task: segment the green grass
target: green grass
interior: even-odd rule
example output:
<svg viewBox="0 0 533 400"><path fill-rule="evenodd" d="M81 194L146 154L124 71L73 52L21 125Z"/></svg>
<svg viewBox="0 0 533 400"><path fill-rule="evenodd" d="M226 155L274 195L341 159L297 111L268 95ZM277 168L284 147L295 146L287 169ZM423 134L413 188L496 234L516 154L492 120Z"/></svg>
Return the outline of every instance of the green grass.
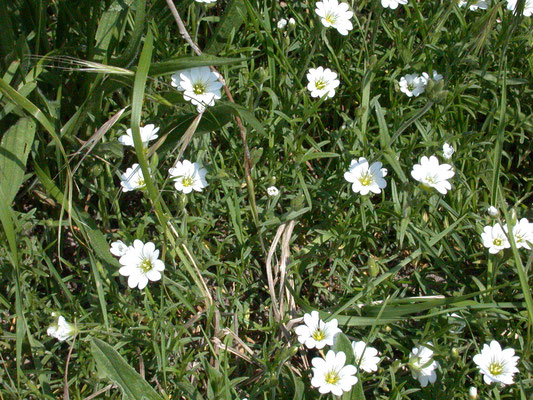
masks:
<svg viewBox="0 0 533 400"><path fill-rule="evenodd" d="M0 399L56 399L68 393L70 399L122 398L122 390L132 399L215 399L312 399L321 397L311 385L310 359L320 353L297 346L293 320L313 310L334 316L349 340L365 340L379 350L382 358L378 372L360 374L361 382L346 399L467 399L469 386L477 386L482 399L527 399L533 395L531 271L533 252L515 247L493 256L482 246L481 231L492 222L485 211L490 204L499 207L503 223L517 216L532 221L533 50L532 18L513 16L500 1L486 10L468 11L447 0L413 1L395 10L383 9L378 0L347 1L355 12L353 30L345 37L321 25L311 1L281 3L274 0L219 0L214 8L188 0L174 2L191 37L206 53L198 57L180 34L165 0L0 1L0 133L0 222ZM108 246L116 239L153 241L167 265L161 281L151 282L145 290L129 289ZM235 103L225 95L197 121L197 111L169 83L175 70L212 64L223 74ZM485 385L472 359L493 338L521 356L514 384L501 389ZM436 154L441 161L444 141L454 145L452 189L446 196L423 190L409 173L423 155ZM353 193L343 176L353 158L362 157L385 164L388 186L379 195L363 196ZM208 188L186 196L176 192L166 173L180 155L207 167ZM432 341L439 366L437 383L422 389L406 367L412 346ZM441 72L446 92L409 98L399 91L398 80L407 73ZM308 68L326 66L337 72L341 82L334 99L313 99L306 88ZM61 343L46 334L53 310L76 322L80 331L75 341ZM121 192L119 175L135 162L153 173L145 191ZM156 123L166 141L147 153L142 149L138 124ZM456 312L468 322L462 333L452 333L449 314ZM247 179L245 151L236 117L242 119L252 168ZM136 148L122 147L117 140L131 126ZM282 31L275 27L279 18L296 18L296 28ZM93 62L96 72L87 72L67 57ZM281 196L269 198L265 189L275 184ZM287 275L281 288L281 258L285 258Z"/></svg>

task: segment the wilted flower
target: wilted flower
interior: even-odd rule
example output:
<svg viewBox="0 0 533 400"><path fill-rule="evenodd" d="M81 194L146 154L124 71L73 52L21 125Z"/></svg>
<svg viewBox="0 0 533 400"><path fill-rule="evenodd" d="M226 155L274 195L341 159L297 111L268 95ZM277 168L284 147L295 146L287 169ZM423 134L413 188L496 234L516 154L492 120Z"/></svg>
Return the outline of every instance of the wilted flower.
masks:
<svg viewBox="0 0 533 400"><path fill-rule="evenodd" d="M140 134L144 147L149 143L147 142L154 140L158 138L157 132L159 131L159 127L157 127L153 124L149 124L140 128ZM133 138L133 134L131 128L126 129L126 135L119 136L119 142L125 146L134 146Z"/></svg>
<svg viewBox="0 0 533 400"><path fill-rule="evenodd" d="M455 150L450 144L446 143L443 146L443 157L446 159L450 159L454 153L455 151Z"/></svg>
<svg viewBox="0 0 533 400"><path fill-rule="evenodd" d="M437 72L438 71L433 70L431 79L436 82L442 81L443 80L443 76ZM427 72L423 72L421 76L426 86L428 84L429 80L430 80L429 75Z"/></svg>
<svg viewBox="0 0 533 400"><path fill-rule="evenodd" d="M355 363L358 367L361 371L361 369L369 373L377 371L380 360L378 356L378 351L374 348L369 346L363 341L352 341L352 347L355 358Z"/></svg>
<svg viewBox="0 0 533 400"><path fill-rule="evenodd" d="M272 197L277 196L279 194L279 190L274 186L269 186L271 187L267 188L267 194Z"/></svg>
<svg viewBox="0 0 533 400"><path fill-rule="evenodd" d="M118 270L121 275L128 277L128 287L133 288L137 287L142 290L147 285L148 281L157 281L161 279L161 273L165 268L163 261L159 260L159 250L156 250L154 243L150 242L145 244L140 240L136 239L133 244L119 260L122 267Z"/></svg>
<svg viewBox="0 0 533 400"><path fill-rule="evenodd" d="M484 10L488 8L488 4L487 1L483 0L473 0L469 3L471 3L468 9L474 11L478 9L482 9ZM459 0L458 6L463 7L467 5L468 1L469 0Z"/></svg>
<svg viewBox="0 0 533 400"><path fill-rule="evenodd" d="M455 334L460 333L463 331L467 324L466 319L460 315L456 313L452 313L451 315L447 315L448 317L448 322L450 326L450 332Z"/></svg>
<svg viewBox="0 0 533 400"><path fill-rule="evenodd" d="M213 3L217 1L218 0L195 0L196 2L203 3Z"/></svg>
<svg viewBox="0 0 533 400"><path fill-rule="evenodd" d="M110 252L115 256L120 257L124 255L128 249L129 245L128 247L125 243L119 240L111 243Z"/></svg>
<svg viewBox="0 0 533 400"><path fill-rule="evenodd" d="M287 25L287 20L284 18L280 19L277 23L277 28L281 30L285 28Z"/></svg>
<svg viewBox="0 0 533 400"><path fill-rule="evenodd" d="M357 160L352 160L348 171L343 175L347 181L352 183L352 188L353 192L365 195L370 192L375 193L380 193L382 189L386 187L387 183L384 178L387 174L387 169L383 168L381 162L375 162L370 165L365 157L361 157Z"/></svg>
<svg viewBox="0 0 533 400"><path fill-rule="evenodd" d="M334 27L342 35L347 35L349 31L353 29L353 26L350 20L353 16L353 12L349 10L349 7L347 3L340 3L336 0L323 0L316 3L316 7L315 12L321 19L322 24L326 27Z"/></svg>
<svg viewBox="0 0 533 400"><path fill-rule="evenodd" d="M455 173L452 169L451 165L447 164L439 164L438 158L433 155L429 157L423 156L419 164L414 165L411 174L414 179L422 183L423 186L434 188L441 194L446 194L451 188L451 184L447 181L455 175Z"/></svg>
<svg viewBox="0 0 533 400"><path fill-rule="evenodd" d="M318 389L321 394L331 393L337 396L341 396L343 392L347 392L351 390L352 386L358 382L357 373L357 368L352 365L345 365L346 361L346 356L343 351L336 353L330 349L326 355L325 359L318 357L312 358L312 365L313 377L310 383Z"/></svg>
<svg viewBox="0 0 533 400"><path fill-rule="evenodd" d="M504 249L510 248L510 244L508 240L507 236L502 227L498 222L493 226L485 226L484 231L481 235L482 240L485 247L489 249L489 253L495 254Z"/></svg>
<svg viewBox="0 0 533 400"><path fill-rule="evenodd" d="M496 340L492 340L490 345L484 344L481 353L474 356L473 360L482 374L486 384L499 383L503 385L512 384L514 381L512 376L520 370L516 367L519 357L514 355L515 353L514 349L510 348L502 350L500 345Z"/></svg>
<svg viewBox="0 0 533 400"><path fill-rule="evenodd" d="M132 191L137 189L141 189L145 187L145 182L143 174L140 166L137 163L132 165L132 167L128 168L125 173L120 175L121 181L121 185L124 192Z"/></svg>
<svg viewBox="0 0 533 400"><path fill-rule="evenodd" d="M328 68L319 67L317 68L310 68L307 74L307 78L309 82L307 86L308 90L311 91L311 97L322 97L326 94L326 98L332 98L335 94L335 89L339 86L340 82L337 78L337 73L332 71Z"/></svg>
<svg viewBox="0 0 533 400"><path fill-rule="evenodd" d="M203 112L207 106L213 106L216 99L220 99L222 85L218 80L220 76L217 72L211 71L210 67L197 67L177 72L171 76L172 81L171 85L183 92L184 99L197 106L198 112Z"/></svg>
<svg viewBox="0 0 533 400"><path fill-rule="evenodd" d="M186 194L190 193L193 190L200 192L208 185L205 178L207 171L197 162L192 163L185 159L183 162L177 162L174 168L169 168L169 173L174 180L176 189Z"/></svg>
<svg viewBox="0 0 533 400"><path fill-rule="evenodd" d="M427 83L425 79L417 74L408 74L403 77L399 80L400 91L404 93L409 97L415 96L416 97L423 93L425 91L425 87Z"/></svg>
<svg viewBox="0 0 533 400"><path fill-rule="evenodd" d="M384 8L388 8L395 9L401 4L404 5L408 3L408 0L381 0L381 3Z"/></svg>
<svg viewBox="0 0 533 400"><path fill-rule="evenodd" d="M524 8L523 11L523 15L525 16L529 16L533 15L533 0L525 0ZM518 0L507 0L507 9L512 11L516 11L517 10Z"/></svg>
<svg viewBox="0 0 533 400"><path fill-rule="evenodd" d="M67 322L63 316L59 315L59 317L55 312L51 314L54 317L58 316L56 323L47 328L47 335L55 338L60 341L64 341L74 336L76 332L75 326Z"/></svg>
<svg viewBox="0 0 533 400"><path fill-rule="evenodd" d="M433 351L427 347L420 345L412 349L409 357L409 363L408 365L411 370L413 378L418 379L422 387L426 387L429 383L434 384L437 377L436 370L438 367L438 362L433 360ZM427 343L432 347L432 343Z"/></svg>
<svg viewBox="0 0 533 400"><path fill-rule="evenodd" d="M318 311L313 311L309 314L304 314L304 325L301 325L295 328L295 332L298 336L298 341L310 349L314 348L321 349L327 345L333 345L335 335L341 331L338 327L338 323L335 318L328 322L325 322L320 319Z"/></svg>

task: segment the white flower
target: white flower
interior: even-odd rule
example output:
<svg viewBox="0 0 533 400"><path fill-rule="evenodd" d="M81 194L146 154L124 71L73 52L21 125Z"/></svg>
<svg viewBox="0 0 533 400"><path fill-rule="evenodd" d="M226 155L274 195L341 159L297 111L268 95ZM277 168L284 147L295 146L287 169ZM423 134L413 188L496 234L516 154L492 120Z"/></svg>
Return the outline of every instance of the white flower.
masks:
<svg viewBox="0 0 533 400"><path fill-rule="evenodd" d="M485 247L489 249L489 253L494 254L498 253L501 250L508 248L510 248L510 244L502 226L498 222L493 226L485 226L484 231L481 235L482 240Z"/></svg>
<svg viewBox="0 0 533 400"><path fill-rule="evenodd" d="M183 92L184 99L197 106L198 112L203 112L207 106L213 106L216 99L220 99L222 85L218 80L220 76L218 73L214 72L208 67L198 67L176 72L171 78L172 80L171 85Z"/></svg>
<svg viewBox="0 0 533 400"><path fill-rule="evenodd" d="M147 285L148 281L157 281L161 279L161 273L165 268L164 263L158 259L160 250L156 250L154 243L150 242L145 244L140 240L136 239L133 244L119 260L122 266L119 271L120 274L128 277L128 286L131 288L139 287L137 288L142 289Z"/></svg>
<svg viewBox="0 0 533 400"><path fill-rule="evenodd" d="M132 164L132 167L128 168L125 173L120 175L121 180L121 184L124 192L131 191L138 189L141 189L145 187L145 182L143 174L139 164Z"/></svg>
<svg viewBox="0 0 533 400"><path fill-rule="evenodd" d="M523 13L524 16L529 16L533 15L533 0L525 0L524 8ZM513 11L517 9L518 0L507 0L507 9Z"/></svg>
<svg viewBox="0 0 533 400"><path fill-rule="evenodd" d="M203 3L213 3L217 1L218 0L195 0L196 2Z"/></svg>
<svg viewBox="0 0 533 400"><path fill-rule="evenodd" d="M74 336L76 332L76 328L71 324L66 321L64 317L60 315L57 320L55 324L51 325L47 330L47 335L55 338L60 341L64 341ZM56 313L52 313L52 316L56 316Z"/></svg>
<svg viewBox="0 0 533 400"><path fill-rule="evenodd" d="M380 360L378 356L378 352L375 348L367 346L367 344L363 341L352 341L352 347L355 358L355 363L358 367L361 371L361 369L369 373L377 371Z"/></svg>
<svg viewBox="0 0 533 400"><path fill-rule="evenodd" d="M350 391L352 386L358 382L358 378L355 376L357 372L357 368L352 365L345 365L346 361L346 356L344 352L336 353L330 349L326 355L325 359L318 357L312 358L313 374L311 384L318 389L321 394L331 393L337 396L341 396L345 392Z"/></svg>
<svg viewBox="0 0 533 400"><path fill-rule="evenodd" d="M323 0L316 3L316 7L315 12L321 19L322 24L326 27L334 27L342 35L347 35L349 31L353 29L353 26L350 20L353 16L353 12L349 11L349 7L347 3L340 3L336 0Z"/></svg>
<svg viewBox="0 0 533 400"><path fill-rule="evenodd" d="M381 3L384 8L387 8L396 9L400 3L401 4L404 5L408 3L408 0L381 0Z"/></svg>
<svg viewBox="0 0 533 400"><path fill-rule="evenodd" d="M522 218L519 223L513 226L512 232L517 248L524 248L528 250L532 250L528 242L533 243L533 223L530 223L526 218ZM507 226L505 231L508 231Z"/></svg>
<svg viewBox="0 0 533 400"><path fill-rule="evenodd" d="M476 387L473 386L469 388L469 399L472 400L476 400L478 397L478 392Z"/></svg>
<svg viewBox="0 0 533 400"><path fill-rule="evenodd" d="M468 10L470 10L474 11L478 9L482 9L484 10L488 8L488 4L487 1L481 0L472 0ZM466 6L468 2L468 0L459 0L459 6L462 7Z"/></svg>
<svg viewBox="0 0 533 400"><path fill-rule="evenodd" d="M423 93L425 91L425 87L427 83L424 77L421 77L417 74L408 74L403 77L399 80L400 91L404 93L409 97L415 96L416 97Z"/></svg>
<svg viewBox="0 0 533 400"><path fill-rule="evenodd" d="M301 325L295 328L295 332L298 336L298 341L303 344L309 349L315 348L320 349L327 345L331 346L334 342L334 336L341 331L338 327L338 323L335 318L328 322L325 322L320 319L318 311L312 311L311 314L304 314L304 325Z"/></svg>
<svg viewBox="0 0 533 400"><path fill-rule="evenodd" d="M111 243L110 252L115 256L120 257L124 255L128 249L129 245L128 247L125 243L119 240Z"/></svg>
<svg viewBox="0 0 533 400"><path fill-rule="evenodd" d="M293 27L297 24L296 23L295 19L291 17L288 21L289 27Z"/></svg>
<svg viewBox="0 0 533 400"><path fill-rule="evenodd" d="M149 141L154 140L158 138L157 132L159 131L159 127L155 127L153 123L140 128L140 134L143 145L147 145ZM125 135L120 136L118 140L122 145L127 146L134 146L133 138L133 134L131 128L128 128Z"/></svg>
<svg viewBox="0 0 533 400"><path fill-rule="evenodd" d="M452 169L451 165L447 164L439 164L438 159L433 155L429 157L423 156L419 164L414 165L411 174L414 179L422 183L423 186L434 188L441 194L446 194L447 190L451 190L451 184L447 181L455 175L455 173Z"/></svg>
<svg viewBox="0 0 533 400"><path fill-rule="evenodd" d="M387 174L387 169L383 168L381 162L374 162L370 167L366 158L361 157L357 160L352 160L348 171L344 173L344 178L349 182L353 183L352 188L353 192L365 195L370 192L375 193L380 193L382 189L386 187L387 183L384 178Z"/></svg>
<svg viewBox="0 0 533 400"><path fill-rule="evenodd" d="M277 196L279 194L279 190L274 186L270 186L272 187L267 188L267 194L272 197Z"/></svg>
<svg viewBox="0 0 533 400"><path fill-rule="evenodd" d="M310 68L307 74L307 78L309 82L307 86L308 90L311 91L311 97L322 97L326 94L326 98L332 98L335 94L335 89L339 86L340 82L337 78L337 73L332 71L328 68L319 67L317 68Z"/></svg>
<svg viewBox="0 0 533 400"><path fill-rule="evenodd" d="M287 25L287 20L284 18L280 19L277 23L277 28L281 30L285 28Z"/></svg>
<svg viewBox="0 0 533 400"><path fill-rule="evenodd" d="M489 206L491 207L488 207L487 212L491 217L496 217L500 214L499 213L498 209L493 206Z"/></svg>
<svg viewBox="0 0 533 400"><path fill-rule="evenodd" d="M200 164L196 162L192 163L185 159L183 162L178 161L174 168L169 168L169 173L176 183L174 183L176 190L181 191L186 194L190 193L193 190L200 192L208 185L205 176L207 172Z"/></svg>
<svg viewBox="0 0 533 400"><path fill-rule="evenodd" d="M418 379L422 387L426 387L429 383L434 384L437 377L436 370L438 366L438 362L433 360L433 351L425 346L420 345L412 349L412 350L409 356L409 364L413 378ZM432 346L431 342L427 343Z"/></svg>
<svg viewBox="0 0 533 400"><path fill-rule="evenodd" d="M446 143L443 146L443 157L446 159L450 159L454 153L455 151L455 150L450 144Z"/></svg>
<svg viewBox="0 0 533 400"><path fill-rule="evenodd" d="M519 372L517 367L516 367L519 357L514 355L515 353L514 349L510 348L502 350L500 345L496 340L492 340L490 345L484 344L481 353L474 356L473 360L483 375L484 380L486 384L499 383L503 385L512 384L513 382L513 374Z"/></svg>

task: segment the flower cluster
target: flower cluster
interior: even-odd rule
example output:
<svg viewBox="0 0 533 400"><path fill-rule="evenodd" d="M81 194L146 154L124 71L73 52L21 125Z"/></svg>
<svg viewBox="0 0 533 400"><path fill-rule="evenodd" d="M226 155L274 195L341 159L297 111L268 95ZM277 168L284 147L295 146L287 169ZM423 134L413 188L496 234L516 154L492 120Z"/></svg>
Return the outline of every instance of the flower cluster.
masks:
<svg viewBox="0 0 533 400"><path fill-rule="evenodd" d="M489 254L496 254L500 251L511 247L508 237L509 232L509 228L506 223L503 227L499 222L491 226L485 226L481 237L484 246L489 249ZM530 223L527 218L522 218L517 224L512 227L512 233L517 249L524 248L531 251L531 245L533 242L533 223ZM498 211L493 207L488 209L492 216L498 216Z"/></svg>
<svg viewBox="0 0 533 400"><path fill-rule="evenodd" d="M427 72L423 72L421 75L415 74L408 74L402 77L399 82L400 91L404 93L409 97L417 97L424 92L430 80L429 74ZM431 78L434 82L438 82L443 80L443 76L435 71L434 70Z"/></svg>

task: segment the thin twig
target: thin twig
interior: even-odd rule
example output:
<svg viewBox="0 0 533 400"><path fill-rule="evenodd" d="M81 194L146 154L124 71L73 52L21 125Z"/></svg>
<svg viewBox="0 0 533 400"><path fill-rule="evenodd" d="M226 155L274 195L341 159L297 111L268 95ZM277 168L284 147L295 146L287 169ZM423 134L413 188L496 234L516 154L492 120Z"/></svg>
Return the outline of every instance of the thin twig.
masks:
<svg viewBox="0 0 533 400"><path fill-rule="evenodd" d="M83 399L86 400L91 400L96 397L105 392L115 387L115 385L114 384L110 384L105 387L97 391L91 395Z"/></svg>
<svg viewBox="0 0 533 400"><path fill-rule="evenodd" d="M76 335L74 335L73 340L68 353L65 366L64 381L64 387L63 400L69 400L70 396L69 397L68 376L68 369L71 356L76 339Z"/></svg>

